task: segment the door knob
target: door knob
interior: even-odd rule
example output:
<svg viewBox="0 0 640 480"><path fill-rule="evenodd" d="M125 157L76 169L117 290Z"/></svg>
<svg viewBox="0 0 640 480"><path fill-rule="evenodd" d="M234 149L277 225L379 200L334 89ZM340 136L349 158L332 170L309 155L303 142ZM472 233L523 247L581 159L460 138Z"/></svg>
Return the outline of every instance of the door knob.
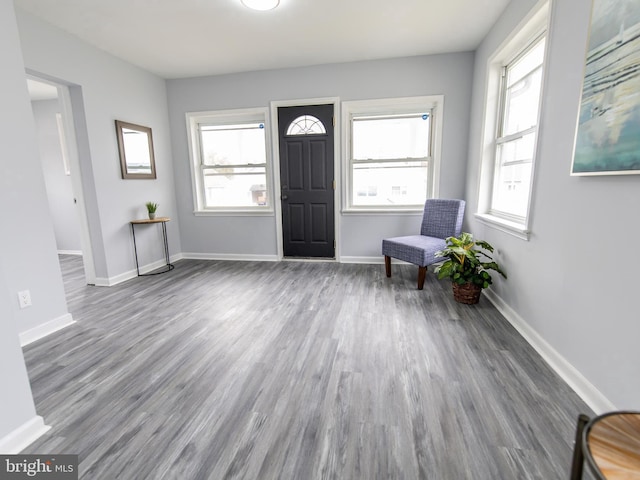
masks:
<svg viewBox="0 0 640 480"><path fill-rule="evenodd" d="M288 198L288 196L286 195L282 195L281 198L283 200L287 200Z"/></svg>

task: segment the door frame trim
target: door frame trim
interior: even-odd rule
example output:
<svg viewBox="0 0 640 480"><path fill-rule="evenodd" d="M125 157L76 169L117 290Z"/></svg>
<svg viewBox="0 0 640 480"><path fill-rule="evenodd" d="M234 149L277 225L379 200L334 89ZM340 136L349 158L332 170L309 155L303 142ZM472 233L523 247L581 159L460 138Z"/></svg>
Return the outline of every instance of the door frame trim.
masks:
<svg viewBox="0 0 640 480"><path fill-rule="evenodd" d="M95 261L89 223L88 208L84 192L84 182L82 176L82 169L80 156L78 148L78 133L75 125L73 100L70 89L76 85L64 81L26 68L26 78L34 81L50 85L57 88L57 99L60 110L70 169L70 177L74 199L77 207L77 215L86 284L95 285L97 277L95 267Z"/></svg>
<svg viewBox="0 0 640 480"><path fill-rule="evenodd" d="M341 130L340 124L341 120L340 101L339 97L323 97L303 99L270 101L270 114L272 127L271 132L272 139L273 181L273 200L275 209L277 254L279 260L284 260L282 218L282 208L280 198L281 185L280 178L280 164L278 108L283 107L318 105L332 105L334 118L333 132L334 138L334 178L336 185L334 192L334 222L336 247L335 248L335 261L340 263L340 227L341 183L341 166L340 162L341 140L340 134Z"/></svg>

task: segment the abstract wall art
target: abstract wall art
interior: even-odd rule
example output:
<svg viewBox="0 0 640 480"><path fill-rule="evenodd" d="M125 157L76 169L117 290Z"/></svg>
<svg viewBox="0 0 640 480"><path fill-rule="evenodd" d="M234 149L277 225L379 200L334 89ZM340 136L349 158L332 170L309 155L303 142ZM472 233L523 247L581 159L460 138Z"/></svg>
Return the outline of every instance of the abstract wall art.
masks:
<svg viewBox="0 0 640 480"><path fill-rule="evenodd" d="M589 40L587 50L582 94L571 175L607 175L640 174L640 0L593 0Z"/></svg>

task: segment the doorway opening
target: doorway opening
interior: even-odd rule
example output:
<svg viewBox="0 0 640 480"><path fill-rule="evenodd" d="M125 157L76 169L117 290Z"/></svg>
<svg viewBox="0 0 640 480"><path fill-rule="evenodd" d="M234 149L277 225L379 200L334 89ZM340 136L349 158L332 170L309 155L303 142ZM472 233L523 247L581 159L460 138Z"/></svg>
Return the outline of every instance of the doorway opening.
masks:
<svg viewBox="0 0 640 480"><path fill-rule="evenodd" d="M88 285L96 283L94 260L90 241L88 220L84 201L72 102L71 93L68 85L32 74L28 74L26 80L29 92L35 122L38 145L49 205L57 245L59 261L63 255L67 261L61 264L61 271L66 273L69 264L75 265L74 272L74 284ZM78 257L82 259L80 270Z"/></svg>

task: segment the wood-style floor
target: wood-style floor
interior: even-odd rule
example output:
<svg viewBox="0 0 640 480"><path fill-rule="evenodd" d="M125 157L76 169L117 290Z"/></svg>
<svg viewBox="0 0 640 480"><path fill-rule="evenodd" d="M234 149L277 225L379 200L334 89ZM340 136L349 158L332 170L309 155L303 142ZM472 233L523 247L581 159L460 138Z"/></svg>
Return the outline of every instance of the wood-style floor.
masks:
<svg viewBox="0 0 640 480"><path fill-rule="evenodd" d="M70 311L78 323L24 348L37 411L53 429L22 453L78 453L82 479L445 479L567 479L569 474L576 416L581 412L593 413L483 297L477 307L454 303L449 284L429 273L423 291L416 290L416 267L394 265L394 278L386 279L383 266L328 263L266 263L181 260L172 272L152 277L140 277L110 288L82 286L81 258L62 257Z"/></svg>

